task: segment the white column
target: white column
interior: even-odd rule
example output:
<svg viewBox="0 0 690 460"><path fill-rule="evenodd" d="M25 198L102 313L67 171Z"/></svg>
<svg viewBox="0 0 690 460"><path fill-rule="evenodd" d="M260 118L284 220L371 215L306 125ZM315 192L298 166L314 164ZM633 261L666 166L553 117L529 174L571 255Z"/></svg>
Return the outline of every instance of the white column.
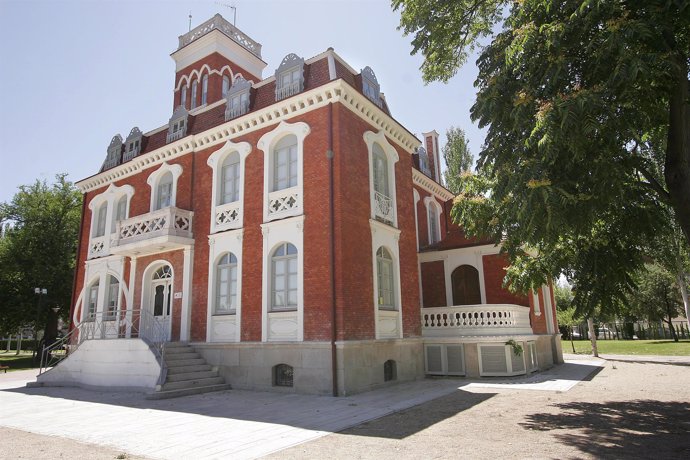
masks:
<svg viewBox="0 0 690 460"><path fill-rule="evenodd" d="M183 277L183 284L181 320L180 331L180 341L189 341L190 337L190 328L192 289L192 275L194 250L192 246L184 248Z"/></svg>
<svg viewBox="0 0 690 460"><path fill-rule="evenodd" d="M127 323L126 336L127 338L131 338L132 321L132 312L134 308L134 292L136 276L137 259L134 255L130 259L130 269L128 285L128 295L126 300L127 308L126 319ZM140 308L144 308L141 305ZM141 318L141 312L140 315Z"/></svg>

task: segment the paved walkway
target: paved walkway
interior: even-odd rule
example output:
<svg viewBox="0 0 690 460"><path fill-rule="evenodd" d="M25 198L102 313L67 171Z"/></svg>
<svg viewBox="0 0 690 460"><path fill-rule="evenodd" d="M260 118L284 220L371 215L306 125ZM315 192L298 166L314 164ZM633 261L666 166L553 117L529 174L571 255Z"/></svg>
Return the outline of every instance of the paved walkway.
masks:
<svg viewBox="0 0 690 460"><path fill-rule="evenodd" d="M146 400L139 393L101 392L72 388L25 388L26 382L36 379L32 370L0 375L0 426L106 446L135 455L164 459L192 458L196 459L227 458L240 459L255 458L381 417L458 391L482 392L488 389L566 391L599 369L604 361L577 359L543 373L521 378L495 379L480 382L461 379L429 379L395 385L354 396L337 398L234 390L159 401Z"/></svg>

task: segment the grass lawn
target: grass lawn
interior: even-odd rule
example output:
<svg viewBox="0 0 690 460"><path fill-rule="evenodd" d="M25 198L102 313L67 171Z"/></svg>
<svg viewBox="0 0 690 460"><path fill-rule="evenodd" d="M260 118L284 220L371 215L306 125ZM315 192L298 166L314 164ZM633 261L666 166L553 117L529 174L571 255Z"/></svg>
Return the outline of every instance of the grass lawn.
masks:
<svg viewBox="0 0 690 460"><path fill-rule="evenodd" d="M681 340L677 343L671 340L597 340L597 346L600 354L642 355L690 356L690 340ZM587 340L574 340L575 349L577 354L591 354L591 343ZM572 347L569 340L562 340L562 348L564 353L572 353Z"/></svg>
<svg viewBox="0 0 690 460"><path fill-rule="evenodd" d="M9 366L8 372L31 369L38 367L33 361L31 352L21 352L18 356L15 351L11 351L8 353L4 351L0 351L0 365Z"/></svg>

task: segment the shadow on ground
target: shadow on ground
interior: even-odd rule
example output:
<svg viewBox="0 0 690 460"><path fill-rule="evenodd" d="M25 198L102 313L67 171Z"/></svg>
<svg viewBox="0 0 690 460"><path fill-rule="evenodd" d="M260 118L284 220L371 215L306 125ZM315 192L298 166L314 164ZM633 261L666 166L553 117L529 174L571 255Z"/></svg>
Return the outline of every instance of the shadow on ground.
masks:
<svg viewBox="0 0 690 460"><path fill-rule="evenodd" d="M579 402L565 403L552 406L559 409L561 413L538 413L525 416L527 421L521 424L526 430L553 431L552 435L561 443L598 458L690 458L690 442L687 437L690 432L690 402L663 402L651 400L634 400L630 401L597 403ZM560 434L557 430L577 430L572 434Z"/></svg>

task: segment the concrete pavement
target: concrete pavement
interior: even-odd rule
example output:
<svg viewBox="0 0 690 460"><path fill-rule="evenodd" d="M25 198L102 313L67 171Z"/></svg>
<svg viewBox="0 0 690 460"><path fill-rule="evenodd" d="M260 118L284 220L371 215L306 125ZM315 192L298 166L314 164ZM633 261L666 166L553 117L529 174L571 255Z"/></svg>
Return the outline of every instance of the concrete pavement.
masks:
<svg viewBox="0 0 690 460"><path fill-rule="evenodd" d="M106 446L135 455L164 459L256 458L398 411L459 391L476 392L518 390L566 391L603 366L604 361L578 359L539 374L516 378L475 381L464 379L429 379L393 385L359 395L335 398L331 397L233 390L160 401L145 400L142 394L53 387L41 388L26 388L24 384L35 379L34 371L23 371L0 375L0 426Z"/></svg>

